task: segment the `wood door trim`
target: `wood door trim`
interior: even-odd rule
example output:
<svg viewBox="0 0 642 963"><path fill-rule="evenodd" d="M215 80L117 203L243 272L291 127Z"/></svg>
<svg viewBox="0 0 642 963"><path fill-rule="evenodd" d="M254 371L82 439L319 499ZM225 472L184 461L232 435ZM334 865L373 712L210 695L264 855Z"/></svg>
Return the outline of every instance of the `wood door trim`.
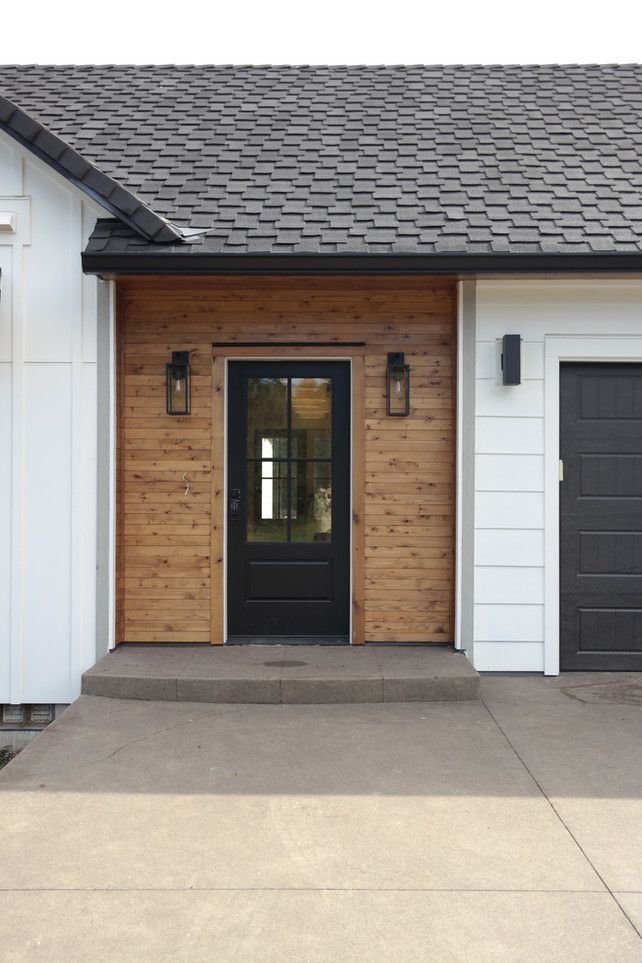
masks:
<svg viewBox="0 0 642 963"><path fill-rule="evenodd" d="M352 516L351 527L352 549L352 625L351 640L353 644L363 644L365 640L365 358L365 345L311 345L281 346L277 352L274 347L213 346L212 365L211 514L211 629L210 640L212 644L223 644L225 640L226 587L225 582L225 467L227 457L225 439L226 401L226 361L247 358L268 358L279 361L290 357L315 359L343 357L351 361L351 387L352 425L351 438L352 477Z"/></svg>
<svg viewBox="0 0 642 963"><path fill-rule="evenodd" d="M352 412L352 612L352 644L363 644L365 640L365 438L365 355L361 353L352 356L352 392L351 396Z"/></svg>
<svg viewBox="0 0 642 963"><path fill-rule="evenodd" d="M253 341L249 342L233 341L216 341L212 343L215 348L229 348L233 349L246 348L268 348L273 351L276 348L284 348L288 347L307 348L311 343L307 341L282 341L272 340L270 341ZM366 343L362 341L349 342L337 341L326 342L316 341L315 347L334 348L338 347L351 348L363 348L365 351Z"/></svg>
<svg viewBox="0 0 642 963"><path fill-rule="evenodd" d="M286 344L277 342L263 345L251 345L233 344L225 345L213 344L214 357L221 354L227 359L272 359L280 361L288 360L289 358L319 360L319 359L364 357L366 348L365 344L334 343L330 344Z"/></svg>
<svg viewBox="0 0 642 963"><path fill-rule="evenodd" d="M212 361L212 402L211 473L211 580L210 584L211 596L211 629L210 640L212 644L223 644L225 640L226 587L225 582L225 478L226 453L225 448L225 406L226 356L221 354L214 354Z"/></svg>

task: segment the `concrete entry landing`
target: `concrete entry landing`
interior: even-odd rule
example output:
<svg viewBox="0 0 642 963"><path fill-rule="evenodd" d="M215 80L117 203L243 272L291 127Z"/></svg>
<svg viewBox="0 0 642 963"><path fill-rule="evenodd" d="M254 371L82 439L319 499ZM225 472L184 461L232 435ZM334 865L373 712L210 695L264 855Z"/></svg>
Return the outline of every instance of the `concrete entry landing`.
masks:
<svg viewBox="0 0 642 963"><path fill-rule="evenodd" d="M220 646L181 644L124 644L83 675L82 691L85 695L144 700L221 703L301 704L431 702L469 701L479 698L479 676L464 654L442 645L406 646L396 644L353 647L260 645Z"/></svg>

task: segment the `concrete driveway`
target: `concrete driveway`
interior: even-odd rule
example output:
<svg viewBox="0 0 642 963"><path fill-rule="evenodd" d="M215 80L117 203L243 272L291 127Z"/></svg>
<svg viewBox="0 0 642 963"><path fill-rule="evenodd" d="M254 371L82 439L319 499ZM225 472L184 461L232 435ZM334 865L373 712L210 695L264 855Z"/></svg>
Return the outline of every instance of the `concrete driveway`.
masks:
<svg viewBox="0 0 642 963"><path fill-rule="evenodd" d="M285 961L642 961L642 679L638 676L568 676L483 679L483 703L273 706L139 702L84 696L0 774L0 958L4 961Z"/></svg>

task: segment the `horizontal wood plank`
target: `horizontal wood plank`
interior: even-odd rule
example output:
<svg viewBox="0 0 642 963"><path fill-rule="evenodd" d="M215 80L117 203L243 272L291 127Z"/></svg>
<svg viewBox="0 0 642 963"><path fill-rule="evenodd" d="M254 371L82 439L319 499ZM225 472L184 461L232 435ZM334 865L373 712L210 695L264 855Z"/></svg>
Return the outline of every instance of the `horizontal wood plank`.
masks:
<svg viewBox="0 0 642 963"><path fill-rule="evenodd" d="M327 357L345 357L344 341L363 341L364 401L364 534L365 604L361 612L367 641L445 642L453 638L454 500L454 286L452 280L420 277L162 277L118 280L118 576L119 638L131 641L210 641L211 584L222 585L220 552L212 553L212 544L221 545L222 463L213 461L213 452L224 452L220 425L212 435L212 397L224 391L222 368L213 380L212 356L227 350L230 357L288 356L288 349L244 348L238 342L328 342ZM165 366L174 350L191 351L192 415L172 417L165 413ZM403 350L411 369L411 415L404 419L389 419L385 412L385 368L388 351ZM290 357L306 357L306 347L290 346ZM235 347L212 347L215 341Z"/></svg>

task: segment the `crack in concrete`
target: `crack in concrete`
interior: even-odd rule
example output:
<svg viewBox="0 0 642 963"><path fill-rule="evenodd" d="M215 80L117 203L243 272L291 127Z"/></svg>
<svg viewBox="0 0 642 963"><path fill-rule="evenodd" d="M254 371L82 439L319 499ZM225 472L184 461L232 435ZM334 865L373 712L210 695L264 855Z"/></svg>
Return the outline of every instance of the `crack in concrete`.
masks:
<svg viewBox="0 0 642 963"><path fill-rule="evenodd" d="M87 761L86 766L87 768L98 765L113 758L126 749L132 746L146 741L166 732L177 730L204 720L216 718L221 715L221 710L202 714L196 719L192 719L166 726L126 742L121 745L106 755ZM53 770L39 770L37 774L37 779L39 782L43 778L60 775L63 770L59 769Z"/></svg>
<svg viewBox="0 0 642 963"><path fill-rule="evenodd" d="M590 866L626 920L638 937L642 940L642 934L617 898L615 894L593 862L560 813L556 806L548 796L540 782L528 766L487 704L482 697L480 700L485 709L517 759L533 781L542 796L579 851Z"/></svg>
<svg viewBox="0 0 642 963"><path fill-rule="evenodd" d="M113 758L121 752L130 747L137 744L142 743L163 733L177 730L207 719L215 718L221 715L221 710L201 715L198 719L190 719L183 722L166 726L140 737L129 741L120 746L107 755L91 762L90 765L96 765L109 760Z"/></svg>

